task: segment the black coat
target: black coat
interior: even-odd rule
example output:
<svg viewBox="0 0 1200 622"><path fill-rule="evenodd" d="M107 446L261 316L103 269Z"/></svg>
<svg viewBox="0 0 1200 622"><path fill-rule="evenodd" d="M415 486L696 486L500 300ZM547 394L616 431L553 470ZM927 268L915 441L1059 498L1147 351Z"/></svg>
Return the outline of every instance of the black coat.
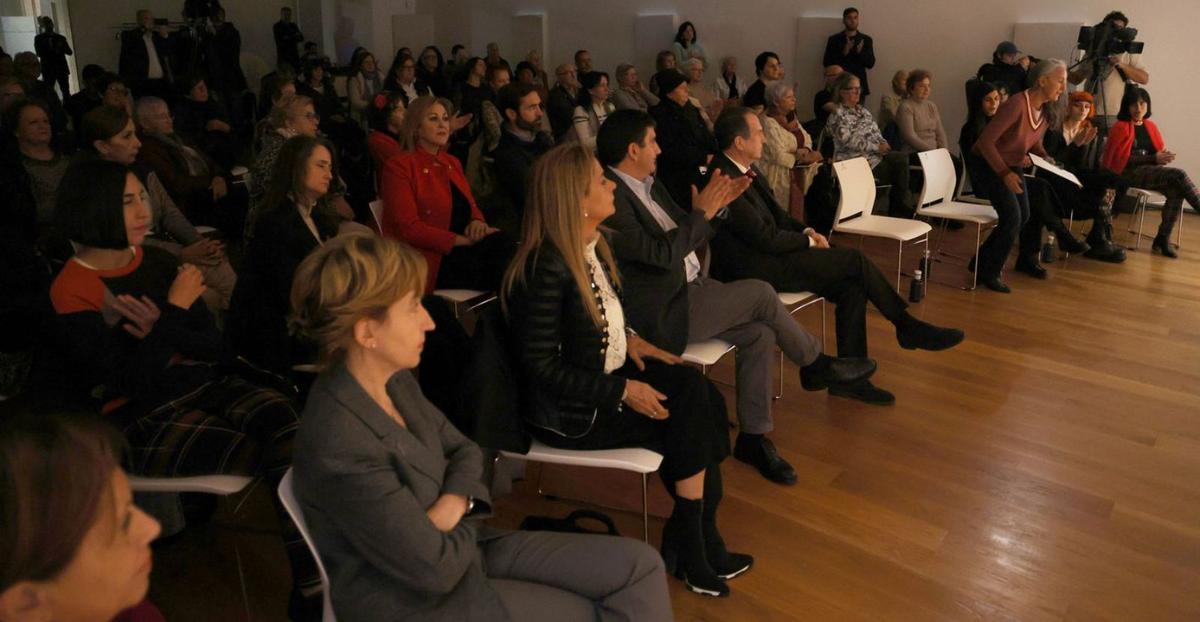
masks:
<svg viewBox="0 0 1200 622"><path fill-rule="evenodd" d="M503 130L498 145L492 153L498 184L504 192L518 216L522 215L533 165L536 159L553 147L553 141L550 136L542 132L536 133L533 141L524 141L509 131Z"/></svg>
<svg viewBox="0 0 1200 622"><path fill-rule="evenodd" d="M299 51L297 46L305 39L295 22L285 22L281 20L273 25L273 33L277 54L277 66L287 62L295 71L301 70Z"/></svg>
<svg viewBox="0 0 1200 622"><path fill-rule="evenodd" d="M42 74L48 82L54 81L57 77L69 75L69 66L66 59L67 54L72 56L73 52L67 40L63 35L53 32L44 32L35 36L35 51L41 62Z"/></svg>
<svg viewBox="0 0 1200 622"><path fill-rule="evenodd" d="M647 341L677 355L683 352L688 342L689 310L687 276L684 260L687 255L704 247L715 231L712 225L700 211L684 212L673 200L663 184L656 180L651 192L652 197L679 226L668 232L663 230L636 194L610 169L604 173L616 184L614 199L615 213L603 223L613 230L613 249L621 273L627 323Z"/></svg>
<svg viewBox="0 0 1200 622"><path fill-rule="evenodd" d="M118 73L125 80L135 83L148 78L150 62L141 27L121 32L121 48ZM152 39L158 58L159 63L166 79L170 79L170 51L168 38L163 37L156 31L152 31Z"/></svg>
<svg viewBox="0 0 1200 622"><path fill-rule="evenodd" d="M822 61L823 66L838 65L860 79L861 97L865 98L870 92L867 76L867 70L873 68L876 62L873 46L873 38L860 32L856 34L856 39L862 39L862 48L859 52L857 42L849 54L843 54L844 49L847 38L845 32L839 32L828 38Z"/></svg>
<svg viewBox="0 0 1200 622"><path fill-rule="evenodd" d="M561 142L573 126L572 120L575 106L575 98L561 86L557 85L549 90L546 109L552 129L554 140Z"/></svg>
<svg viewBox="0 0 1200 622"><path fill-rule="evenodd" d="M507 300L507 312L522 391L522 408L527 424L573 438L585 436L592 428L598 416L609 416L620 406L626 383L626 379L604 372L607 333L594 323L583 302L575 282L560 252L548 241L538 249L527 265L524 283L519 283Z"/></svg>
<svg viewBox="0 0 1200 622"><path fill-rule="evenodd" d="M806 226L792 217L779 205L765 179L760 172L746 191L728 206L728 219L718 232L712 243L713 252L710 264L711 275L718 280L731 280L755 278L777 283L787 278L783 273L789 266L783 259L784 255L808 249L811 241L803 232ZM739 168L722 153L713 160L713 168L732 178L744 176Z"/></svg>
<svg viewBox="0 0 1200 622"><path fill-rule="evenodd" d="M706 164L709 156L717 151L716 140L705 124L698 108L692 105L681 106L665 96L658 104L649 110L656 123L657 141L662 150L657 162L658 175L677 204L687 210L691 210L691 186L699 184L701 178L700 167Z"/></svg>
<svg viewBox="0 0 1200 622"><path fill-rule="evenodd" d="M982 65L979 69L976 77L988 83L1005 86L1008 90L1009 95L1015 95L1026 88L1027 76L1026 70L1018 64L1009 65L999 61Z"/></svg>

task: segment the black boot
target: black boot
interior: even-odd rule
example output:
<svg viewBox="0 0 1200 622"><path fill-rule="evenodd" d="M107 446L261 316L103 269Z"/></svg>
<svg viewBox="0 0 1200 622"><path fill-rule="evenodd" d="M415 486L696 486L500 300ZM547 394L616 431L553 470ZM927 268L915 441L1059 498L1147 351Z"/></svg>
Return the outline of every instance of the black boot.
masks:
<svg viewBox="0 0 1200 622"><path fill-rule="evenodd" d="M1065 252L1072 254L1080 254L1089 250L1090 244L1079 240L1074 236L1070 230L1063 226L1056 234L1059 247Z"/></svg>
<svg viewBox="0 0 1200 622"><path fill-rule="evenodd" d="M712 569L721 578L727 580L735 577L750 569L754 560L751 555L728 552L716 525L717 508L723 496L722 478L718 465L714 464L707 467L704 483L702 525L706 554Z"/></svg>
<svg viewBox="0 0 1200 622"><path fill-rule="evenodd" d="M684 581L688 589L699 594L711 596L727 597L730 592L723 579L716 575L707 558L702 525L703 501L685 499L672 494L675 502L674 509L663 530L661 552L667 572Z"/></svg>
<svg viewBox="0 0 1200 622"><path fill-rule="evenodd" d="M1018 257L1014 267L1015 271L1024 273L1037 279L1044 280L1048 278L1048 274L1044 267L1039 264L1037 256L1023 255Z"/></svg>
<svg viewBox="0 0 1200 622"><path fill-rule="evenodd" d="M1177 253L1171 245L1167 236L1160 234L1154 238L1152 245L1152 251L1158 251L1165 257L1174 259L1178 257Z"/></svg>
<svg viewBox="0 0 1200 622"><path fill-rule="evenodd" d="M1106 225L1097 220L1089 233L1087 240L1090 247L1083 255L1088 258L1113 263L1123 263L1126 259L1125 250L1114 244L1108 235Z"/></svg>

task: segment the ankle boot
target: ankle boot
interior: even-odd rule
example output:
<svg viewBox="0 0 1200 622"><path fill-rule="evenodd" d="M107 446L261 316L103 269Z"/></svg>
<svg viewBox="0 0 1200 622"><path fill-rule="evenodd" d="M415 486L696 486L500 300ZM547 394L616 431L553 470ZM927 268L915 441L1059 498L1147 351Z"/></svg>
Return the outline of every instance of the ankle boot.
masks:
<svg viewBox="0 0 1200 622"><path fill-rule="evenodd" d="M731 579L750 569L754 560L752 556L728 551L716 525L717 508L723 496L722 478L718 465L709 465L706 471L704 486L704 503L702 515L702 531L704 538L706 555L710 565L717 576L726 580Z"/></svg>
<svg viewBox="0 0 1200 622"><path fill-rule="evenodd" d="M1179 257L1171 245L1167 236L1160 234L1154 238L1152 245L1152 251L1158 251L1165 257L1173 259Z"/></svg>
<svg viewBox="0 0 1200 622"><path fill-rule="evenodd" d="M686 499L673 495L675 502L674 509L663 530L661 552L667 572L684 581L687 588L696 593L710 596L727 597L730 592L724 580L715 574L707 559L702 527L703 501Z"/></svg>

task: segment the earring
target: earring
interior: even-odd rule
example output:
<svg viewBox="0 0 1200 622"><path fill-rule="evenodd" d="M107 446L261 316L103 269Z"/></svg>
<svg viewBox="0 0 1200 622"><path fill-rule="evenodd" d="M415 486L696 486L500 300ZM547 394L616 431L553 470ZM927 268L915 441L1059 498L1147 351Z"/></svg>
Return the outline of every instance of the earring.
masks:
<svg viewBox="0 0 1200 622"><path fill-rule="evenodd" d="M584 209L583 215L586 219L588 216L588 212L585 210Z"/></svg>
<svg viewBox="0 0 1200 622"><path fill-rule="evenodd" d="M368 347L373 350L377 348L377 342L375 341L371 341Z"/></svg>

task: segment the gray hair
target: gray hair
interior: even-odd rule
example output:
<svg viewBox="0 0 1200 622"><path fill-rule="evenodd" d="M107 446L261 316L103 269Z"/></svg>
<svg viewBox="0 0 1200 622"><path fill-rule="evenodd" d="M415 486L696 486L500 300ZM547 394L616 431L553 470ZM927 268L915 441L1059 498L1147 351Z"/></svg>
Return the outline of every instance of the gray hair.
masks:
<svg viewBox="0 0 1200 622"><path fill-rule="evenodd" d="M699 66L702 70L704 67L704 62L698 58L693 57L684 63L684 65L689 67L694 66Z"/></svg>
<svg viewBox="0 0 1200 622"><path fill-rule="evenodd" d="M1062 59L1049 58L1040 61L1029 71L1026 87L1036 86L1039 80L1043 77L1052 73L1061 67L1065 70L1068 66Z"/></svg>
<svg viewBox="0 0 1200 622"><path fill-rule="evenodd" d="M137 125L144 126L144 117L150 113L151 109L160 105L169 109L166 101L161 98L154 96L144 96L136 100L134 112Z"/></svg>
<svg viewBox="0 0 1200 622"><path fill-rule="evenodd" d="M766 88L765 95L765 100L768 107L777 107L780 102L784 99L789 92L794 94L794 87L783 80L778 80L773 82Z"/></svg>

